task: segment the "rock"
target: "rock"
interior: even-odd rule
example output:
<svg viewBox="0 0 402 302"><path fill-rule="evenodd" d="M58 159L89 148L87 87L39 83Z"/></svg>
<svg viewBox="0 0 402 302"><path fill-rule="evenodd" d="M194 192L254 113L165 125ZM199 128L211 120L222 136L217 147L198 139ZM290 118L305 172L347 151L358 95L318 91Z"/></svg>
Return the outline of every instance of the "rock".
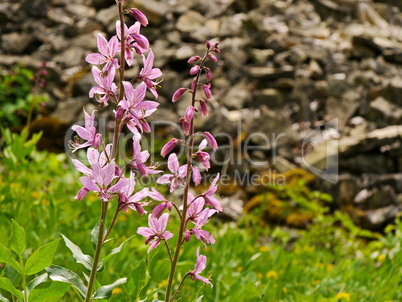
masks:
<svg viewBox="0 0 402 302"><path fill-rule="evenodd" d="M171 18L171 7L168 3L163 1L145 0L135 0L131 1L126 1L129 3L126 3L127 7L136 7L146 15L151 25L155 26L161 24L165 20Z"/></svg>
<svg viewBox="0 0 402 302"><path fill-rule="evenodd" d="M249 102L251 99L251 95L249 91L247 89L247 85L245 81L242 81L229 89L229 90L226 94L220 101L220 103L230 110L233 109L239 109L244 108L245 103Z"/></svg>
<svg viewBox="0 0 402 302"><path fill-rule="evenodd" d="M51 117L55 118L68 125L72 125L73 124L77 121L77 116L81 115L82 109L88 102L88 97L80 97L78 98L70 98L59 103L56 109L51 115Z"/></svg>
<svg viewBox="0 0 402 302"><path fill-rule="evenodd" d="M70 3L65 8L66 10L69 14L71 16L76 20L79 20L83 18L90 18L95 16L96 12L97 11L93 8L86 5Z"/></svg>
<svg viewBox="0 0 402 302"><path fill-rule="evenodd" d="M26 14L29 16L40 18L46 17L48 1L46 0L23 0L21 4L21 10Z"/></svg>
<svg viewBox="0 0 402 302"><path fill-rule="evenodd" d="M34 38L32 35L24 33L20 34L20 33L15 32L13 33L7 34L2 36L2 48L6 53L13 54L23 54L29 47L34 40Z"/></svg>
<svg viewBox="0 0 402 302"><path fill-rule="evenodd" d="M59 55L54 57L53 61L58 63L62 65L64 68L68 68L77 66L82 65L85 61L85 51L81 48L76 46L72 46L74 47L69 48L64 51Z"/></svg>
<svg viewBox="0 0 402 302"><path fill-rule="evenodd" d="M380 127L384 127L388 125L396 125L401 124L402 120L402 108L399 107L387 101L383 97L379 96L374 101L370 102L369 106L369 110L366 115L369 121L373 121Z"/></svg>
<svg viewBox="0 0 402 302"><path fill-rule="evenodd" d="M365 212L365 222L364 226L371 229L377 229L386 226L384 225L393 221L393 220L397 215L401 209L396 206L392 205L390 205L379 209L371 210Z"/></svg>
<svg viewBox="0 0 402 302"><path fill-rule="evenodd" d="M264 105L272 109L276 109L281 108L285 105L286 99L286 95L277 89L271 88L266 88L268 89L263 89L259 90L254 94L256 95L251 96L251 100L249 100L249 104L248 107L257 108L261 106L262 105Z"/></svg>
<svg viewBox="0 0 402 302"><path fill-rule="evenodd" d="M190 10L179 17L176 24L176 28L180 31L182 32L189 33L197 30L204 25L205 21L206 21L204 16L203 16L199 13L195 11Z"/></svg>

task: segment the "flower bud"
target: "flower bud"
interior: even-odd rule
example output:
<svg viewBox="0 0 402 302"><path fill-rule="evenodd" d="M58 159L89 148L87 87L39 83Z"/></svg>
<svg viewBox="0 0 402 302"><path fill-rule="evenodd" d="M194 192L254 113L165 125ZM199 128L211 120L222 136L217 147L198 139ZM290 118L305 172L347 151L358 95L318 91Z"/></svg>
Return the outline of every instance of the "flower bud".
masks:
<svg viewBox="0 0 402 302"><path fill-rule="evenodd" d="M195 107L191 106L190 106L186 109L185 113L184 117L185 117L186 122L190 122L193 119L194 115Z"/></svg>
<svg viewBox="0 0 402 302"><path fill-rule="evenodd" d="M193 56L189 58L188 63L193 63L198 61L202 59L201 58L200 56Z"/></svg>
<svg viewBox="0 0 402 302"><path fill-rule="evenodd" d="M93 148L95 149L99 149L99 148L101 144L102 139L102 135L99 133L97 133L94 138L93 144Z"/></svg>
<svg viewBox="0 0 402 302"><path fill-rule="evenodd" d="M208 82L211 81L212 77L212 73L210 69L207 67L205 67L206 73L206 77Z"/></svg>
<svg viewBox="0 0 402 302"><path fill-rule="evenodd" d="M175 148L176 145L178 144L179 140L175 138L169 141L169 142L165 144L161 151L161 156L164 157Z"/></svg>
<svg viewBox="0 0 402 302"><path fill-rule="evenodd" d="M124 113L124 109L122 107L118 107L118 108L115 114L116 120L120 121L123 117Z"/></svg>
<svg viewBox="0 0 402 302"><path fill-rule="evenodd" d="M206 102L204 102L206 101L201 99L199 100L202 117L203 116L205 117L208 116L208 106Z"/></svg>
<svg viewBox="0 0 402 302"><path fill-rule="evenodd" d="M135 8L133 8L129 10L129 12L139 23L145 27L148 25L148 20L144 14L139 10Z"/></svg>
<svg viewBox="0 0 402 302"><path fill-rule="evenodd" d="M216 140L212 134L208 132L203 132L203 134L208 143L208 144L211 148L215 150L216 149L218 148L218 144L217 144Z"/></svg>
<svg viewBox="0 0 402 302"><path fill-rule="evenodd" d="M197 74L200 69L200 66L198 65L193 66L190 70L190 74L193 75Z"/></svg>
<svg viewBox="0 0 402 302"><path fill-rule="evenodd" d="M217 62L217 57L214 55L210 53L209 56L213 62Z"/></svg>
<svg viewBox="0 0 402 302"><path fill-rule="evenodd" d="M188 89L184 88L180 88L173 94L172 101L173 103L177 102Z"/></svg>
<svg viewBox="0 0 402 302"><path fill-rule="evenodd" d="M144 36L140 34L136 33L132 35L133 36L135 40L138 44L141 47L145 49L149 49L150 46L149 43L148 39Z"/></svg>
<svg viewBox="0 0 402 302"><path fill-rule="evenodd" d="M206 41L206 46L209 51L211 47L211 45L210 41Z"/></svg>
<svg viewBox="0 0 402 302"><path fill-rule="evenodd" d="M212 96L210 88L211 86L210 82L208 85L205 85L204 83L203 88L204 92L207 99L211 99Z"/></svg>

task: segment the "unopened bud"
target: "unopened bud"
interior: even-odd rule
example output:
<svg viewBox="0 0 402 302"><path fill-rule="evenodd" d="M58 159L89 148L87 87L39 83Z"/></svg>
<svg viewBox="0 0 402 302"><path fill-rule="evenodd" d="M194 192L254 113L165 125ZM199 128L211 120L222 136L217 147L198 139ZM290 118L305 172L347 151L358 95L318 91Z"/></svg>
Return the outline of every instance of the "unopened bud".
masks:
<svg viewBox="0 0 402 302"><path fill-rule="evenodd" d="M184 88L180 88L173 94L172 98L172 102L174 103L177 102L188 89Z"/></svg>
<svg viewBox="0 0 402 302"><path fill-rule="evenodd" d="M139 10L135 8L131 8L133 9L128 10L131 15L142 25L145 27L148 25L148 20L144 14Z"/></svg>
<svg viewBox="0 0 402 302"><path fill-rule="evenodd" d="M210 82L208 85L205 85L204 83L203 88L204 92L207 99L211 99L212 96L210 88L211 86Z"/></svg>
<svg viewBox="0 0 402 302"><path fill-rule="evenodd" d="M175 148L176 145L178 144L179 140L175 138L174 138L167 143L165 145L162 149L161 152L161 156L164 157Z"/></svg>
<svg viewBox="0 0 402 302"><path fill-rule="evenodd" d="M193 75L198 74L196 73L200 70L200 66L198 65L193 66L190 70L190 74Z"/></svg>
<svg viewBox="0 0 402 302"><path fill-rule="evenodd" d="M102 139L102 135L99 133L97 133L94 138L93 144L93 148L98 149L99 149L99 148L101 144Z"/></svg>
<svg viewBox="0 0 402 302"><path fill-rule="evenodd" d="M200 56L193 56L189 58L188 63L193 63L198 61L202 59L201 58Z"/></svg>
<svg viewBox="0 0 402 302"><path fill-rule="evenodd" d="M206 117L207 115L208 117L208 106L205 100L200 99L199 101L200 105L200 108L202 116Z"/></svg>

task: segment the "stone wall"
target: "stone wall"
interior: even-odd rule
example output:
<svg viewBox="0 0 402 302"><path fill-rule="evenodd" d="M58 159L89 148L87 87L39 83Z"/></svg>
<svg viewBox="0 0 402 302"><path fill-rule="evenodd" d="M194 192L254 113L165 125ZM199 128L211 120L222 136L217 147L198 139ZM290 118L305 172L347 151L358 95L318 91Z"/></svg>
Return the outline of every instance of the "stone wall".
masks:
<svg viewBox="0 0 402 302"><path fill-rule="evenodd" d="M189 81L187 58L195 53L202 54L205 40L215 38L219 40L222 53L214 70L213 88L215 96L209 120L202 126L215 133L226 132L238 141L256 132L269 136L283 134L273 145L256 136L246 143L261 149L250 152L252 158L271 161L268 166L258 167L244 161L238 165L230 164L224 167L230 175L235 169L254 171L271 168L280 172L306 163L325 170L328 157L339 156L339 181L335 184L322 180L316 185L321 189L332 193L338 207L358 209L362 214L359 219L363 224L373 228L381 226L395 217L402 208L402 153L401 149L402 125L402 18L399 1L309 0L126 0L127 7L137 7L149 17L150 25L142 31L150 40L156 58L155 65L165 73L159 92L161 105L156 118L177 122L182 106L171 106L170 99L173 91ZM85 56L96 50L96 34L100 32L107 36L114 34L117 12L114 0L29 0L17 1L5 0L0 3L0 66L7 68L18 62L34 67L44 60L48 62L49 72L46 90L52 100L48 105L48 117L68 125L80 119L83 106L88 104L87 93L93 84ZM331 149L327 149L327 139L335 140L338 146ZM89 106L95 108L98 104L92 100ZM250 192L243 196L244 201L250 196ZM136 67L128 76L136 74ZM242 126L240 134L238 129L240 121Z"/></svg>

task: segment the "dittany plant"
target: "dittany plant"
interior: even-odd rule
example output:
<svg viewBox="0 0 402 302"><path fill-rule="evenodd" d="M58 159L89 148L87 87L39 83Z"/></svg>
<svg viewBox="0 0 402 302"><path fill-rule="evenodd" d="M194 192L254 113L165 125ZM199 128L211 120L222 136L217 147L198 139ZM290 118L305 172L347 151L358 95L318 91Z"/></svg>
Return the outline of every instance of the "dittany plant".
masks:
<svg viewBox="0 0 402 302"><path fill-rule="evenodd" d="M114 105L114 123L112 139L108 142L109 135L101 135L96 128L95 111L88 113L84 110L85 118L85 125L71 127L78 135L75 140L70 142L73 152L86 147L87 164L75 158L72 161L76 169L84 175L79 179L83 186L75 198L82 201L91 190L98 197L101 210L100 220L91 235L95 249L93 257L84 254L80 248L63 235L64 240L77 262L82 264L90 273L84 282L73 271L57 266L51 266L47 271L51 279L71 283L86 302L96 299L106 299L111 296L112 289L126 282L130 295L140 301L141 291L149 280L146 263L147 254L144 258L127 278L122 278L109 285L100 286L97 282L96 275L104 267L101 252L121 211L136 211L140 215L148 214L148 227L139 227L137 233L145 238L145 244L149 245L148 252L160 246L164 247L170 264L170 272L167 279L164 301L174 301L186 279L197 280L213 286L208 278L201 275L206 266L206 258L197 248L194 269L180 274L182 280L174 285L179 258L185 243L194 237L205 245L215 243L214 237L203 228L213 214L222 211L222 207L214 195L220 175L215 176L207 191L196 196L192 195L191 186L198 186L202 179L200 168L206 170L210 169L210 156L205 150L208 146L213 149L219 148L212 133L194 130L194 119L196 115L208 116L208 102L211 97L211 84L212 72L206 65L207 61L217 62L215 54L219 52L218 43L206 42L206 51L204 55L191 57L187 62L195 64L189 71L194 78L190 88L179 88L172 97L172 103L176 102L186 93L191 94L191 101L180 120L185 139L172 138L162 149L161 154L164 158L168 153L167 167L169 171L157 178L157 184L170 185L170 192L181 190L182 200L175 200L162 194L154 187L148 186L140 190L136 189L137 178L163 173L156 164L146 164L151 154L146 150L141 150L141 141L145 133L152 132L146 118L156 111L159 103L154 100L146 100L146 92L149 90L154 99L158 97L157 89L162 73L159 68L153 68L154 54L146 37L140 34L141 27L149 25L146 16L136 8L123 9L124 0L116 0L119 19L116 23L116 34L108 40L99 33L97 37L98 52L90 54L85 58L88 63L93 64L92 73L97 85L89 91L89 96L94 97L101 106ZM132 134L133 156L126 162L119 162L119 138L126 127ZM133 66L137 61L135 55L142 56L142 68L135 78L126 79L125 68ZM179 143L185 149L186 163L180 166L178 154L172 152ZM176 214L181 223L178 230L172 230L169 226L169 216ZM125 23L123 14L130 14L138 21L129 27ZM110 222L106 221L108 209L114 205L116 209L114 216ZM176 237L176 244L172 251L167 241ZM114 255L121 250L124 243L111 251L109 255ZM204 98L197 97L199 90L203 90ZM153 210L147 213L146 206L153 206Z"/></svg>

